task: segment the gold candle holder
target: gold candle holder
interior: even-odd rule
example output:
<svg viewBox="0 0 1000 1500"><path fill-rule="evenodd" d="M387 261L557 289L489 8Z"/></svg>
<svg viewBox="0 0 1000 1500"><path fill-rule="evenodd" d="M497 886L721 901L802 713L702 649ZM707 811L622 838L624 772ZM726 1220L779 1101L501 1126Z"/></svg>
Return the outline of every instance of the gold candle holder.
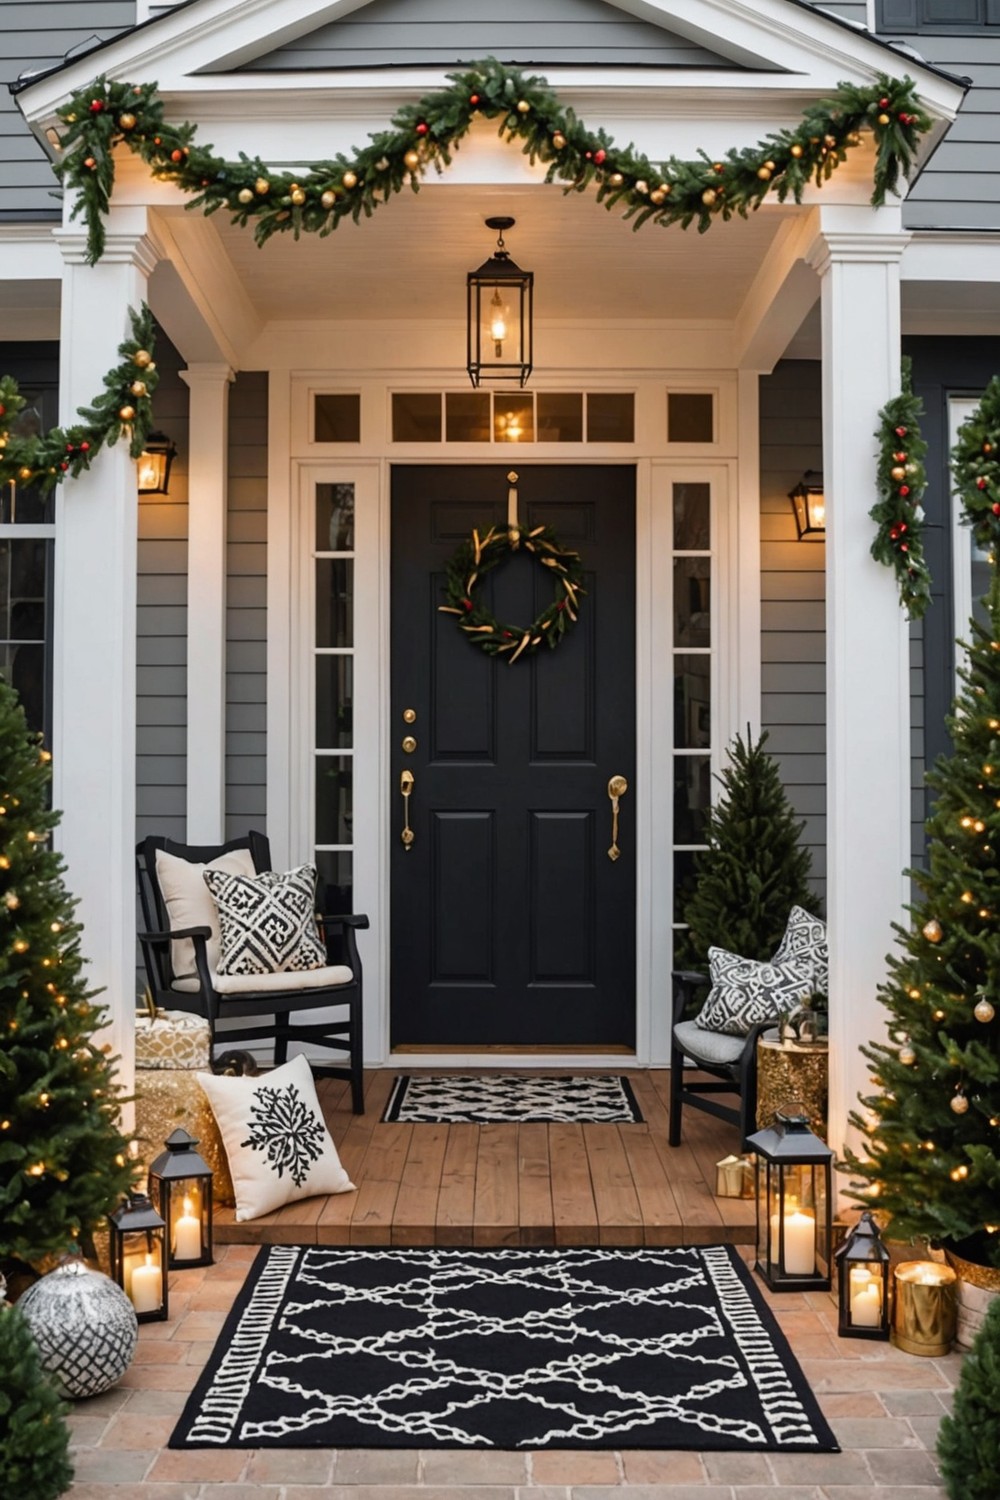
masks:
<svg viewBox="0 0 1000 1500"><path fill-rule="evenodd" d="M915 1261L897 1265L895 1272L895 1292L891 1337L894 1344L908 1354L930 1357L943 1356L950 1351L956 1332L956 1272L945 1264Z"/></svg>

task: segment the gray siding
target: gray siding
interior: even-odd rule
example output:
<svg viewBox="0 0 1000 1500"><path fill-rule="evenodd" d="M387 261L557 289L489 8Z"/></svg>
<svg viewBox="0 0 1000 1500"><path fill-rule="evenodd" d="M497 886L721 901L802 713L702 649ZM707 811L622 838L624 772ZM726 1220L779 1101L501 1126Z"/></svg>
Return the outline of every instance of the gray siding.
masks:
<svg viewBox="0 0 1000 1500"><path fill-rule="evenodd" d="M43 71L61 62L70 49L82 49L96 38L105 39L135 24L135 0L43 0L0 0L0 35L3 41L0 63L0 220L60 215L52 193L58 184L44 153L29 130L6 86L27 71Z"/></svg>
<svg viewBox="0 0 1000 1500"><path fill-rule="evenodd" d="M786 360L760 382L762 659L762 725L769 733L768 748L776 755L789 799L806 826L804 838L811 851L817 892L825 894L826 850L825 544L798 540L788 494L807 469L822 471L821 367L819 362ZM911 859L918 864L924 856L924 707L923 626L913 625L910 632L911 716Z"/></svg>
<svg viewBox="0 0 1000 1500"><path fill-rule="evenodd" d="M358 11L259 58L242 71L299 70L410 64L456 64L491 55L508 62L536 65L577 64L731 68L732 62L656 25L632 17L603 0L507 0L495 9L482 6L476 20L469 19L478 10L466 0L375 0Z"/></svg>
<svg viewBox="0 0 1000 1500"><path fill-rule="evenodd" d="M226 837L236 837L253 827L266 832L266 726L267 556L268 382L266 373L240 373L230 393L227 564L226 763Z"/></svg>
<svg viewBox="0 0 1000 1500"><path fill-rule="evenodd" d="M184 362L162 332L157 334L156 359L161 379L154 399L155 423L173 438L179 450L172 468L169 495L139 495L137 605L137 755L136 759L137 839L156 832L184 842L186 831L188 465L188 389L178 376Z"/></svg>
<svg viewBox="0 0 1000 1500"><path fill-rule="evenodd" d="M818 362L784 361L760 381L762 661L762 727L768 731L768 749L775 755L787 794L796 813L805 823L804 841L811 852L816 893L824 899L826 883L825 698L825 545L821 542L798 542L788 494L807 469L822 469L822 435L820 369Z"/></svg>

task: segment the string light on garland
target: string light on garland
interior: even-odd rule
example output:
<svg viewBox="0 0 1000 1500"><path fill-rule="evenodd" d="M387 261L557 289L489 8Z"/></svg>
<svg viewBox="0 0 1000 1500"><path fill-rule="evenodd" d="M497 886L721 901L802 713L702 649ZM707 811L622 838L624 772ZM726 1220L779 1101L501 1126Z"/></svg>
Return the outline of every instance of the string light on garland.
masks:
<svg viewBox="0 0 1000 1500"><path fill-rule="evenodd" d="M500 135L520 142L525 154L547 166L547 180L562 182L568 191L594 190L598 202L621 211L637 227L649 221L708 229L714 217L729 218L756 210L768 195L798 202L810 181L821 186L870 131L875 145L872 204L879 207L912 170L921 138L931 127L910 79L882 75L869 87L840 83L830 98L810 106L797 127L777 130L755 146L731 149L723 160L712 162L705 156L654 163L631 146L619 147L603 129L593 130L565 107L543 77L528 76L489 57L449 76L449 85L401 108L366 145L294 173L274 172L257 157L229 161L196 144L194 123L168 123L155 82L137 86L100 77L72 96L60 111L62 151L53 169L78 195L76 209L87 225L89 260L97 262L105 249L104 219L115 183L114 148L121 143L147 163L156 177L172 183L208 214L224 208L241 226L253 219L259 243L277 232L329 234L347 216L357 220L406 187L417 190L421 173L449 165L454 151L479 115L497 122Z"/></svg>
<svg viewBox="0 0 1000 1500"><path fill-rule="evenodd" d="M924 407L912 389L911 362L908 357L902 361L901 393L888 402L879 414L879 458L877 480L879 498L869 513L878 528L870 549L873 558L895 569L900 598L910 620L922 618L930 601L930 574L925 555L923 539L924 514L921 502L928 481L924 464L927 448L918 423Z"/></svg>

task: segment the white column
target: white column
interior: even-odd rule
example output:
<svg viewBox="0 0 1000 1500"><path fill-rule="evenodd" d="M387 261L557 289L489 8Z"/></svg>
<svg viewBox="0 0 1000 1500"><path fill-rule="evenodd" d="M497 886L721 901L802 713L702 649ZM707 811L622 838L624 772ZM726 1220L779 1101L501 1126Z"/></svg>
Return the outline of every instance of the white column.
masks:
<svg viewBox="0 0 1000 1500"><path fill-rule="evenodd" d="M217 844L225 838L225 720L227 463L229 386L235 374L227 364L194 364L180 375L190 388L187 658L187 840L196 844Z"/></svg>
<svg viewBox="0 0 1000 1500"><path fill-rule="evenodd" d="M91 471L57 489L54 585L54 802L63 812L55 841L66 859L68 887L78 899L77 918L84 924L80 947L88 962L87 977L111 1013L108 1040L121 1059L120 1082L131 1092L134 1073L133 1022L136 996L135 803L137 472L124 440L98 454ZM61 318L60 421L72 424L78 409L103 391L103 376L118 363L118 346L130 333L128 308L139 310L156 257L145 229L144 209L112 214L105 256L96 268L84 264L85 236L66 231L57 235L64 258Z"/></svg>
<svg viewBox="0 0 1000 1500"><path fill-rule="evenodd" d="M809 257L822 281L823 441L827 528L826 534L828 905L830 952L830 1144L839 1153L852 1134L846 1120L860 1092L871 1092L868 1066L859 1049L867 1041L884 1039L886 1014L877 993L893 943L892 922L902 920L906 889L903 871L910 861L908 628L898 600L894 572L869 556L874 527L868 513L876 498L878 411L900 387L900 260L908 238L900 229L900 210L834 205L821 209L821 231Z"/></svg>

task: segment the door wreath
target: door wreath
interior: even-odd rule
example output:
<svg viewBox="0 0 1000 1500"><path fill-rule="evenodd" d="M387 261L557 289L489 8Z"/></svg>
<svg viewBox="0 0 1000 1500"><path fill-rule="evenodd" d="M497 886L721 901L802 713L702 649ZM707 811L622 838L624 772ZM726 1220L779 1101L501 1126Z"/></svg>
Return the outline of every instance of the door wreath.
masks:
<svg viewBox="0 0 1000 1500"><path fill-rule="evenodd" d="M470 539L461 543L448 562L444 590L448 603L439 607L440 612L456 616L468 639L489 655L509 654L509 665L523 655L532 655L544 644L553 650L577 622L580 596L585 593L579 553L562 547L550 526L538 526L528 530L515 523L502 527L492 526L482 539L474 528ZM552 575L555 586L553 598L529 626L502 624L474 593L485 576L523 547Z"/></svg>

